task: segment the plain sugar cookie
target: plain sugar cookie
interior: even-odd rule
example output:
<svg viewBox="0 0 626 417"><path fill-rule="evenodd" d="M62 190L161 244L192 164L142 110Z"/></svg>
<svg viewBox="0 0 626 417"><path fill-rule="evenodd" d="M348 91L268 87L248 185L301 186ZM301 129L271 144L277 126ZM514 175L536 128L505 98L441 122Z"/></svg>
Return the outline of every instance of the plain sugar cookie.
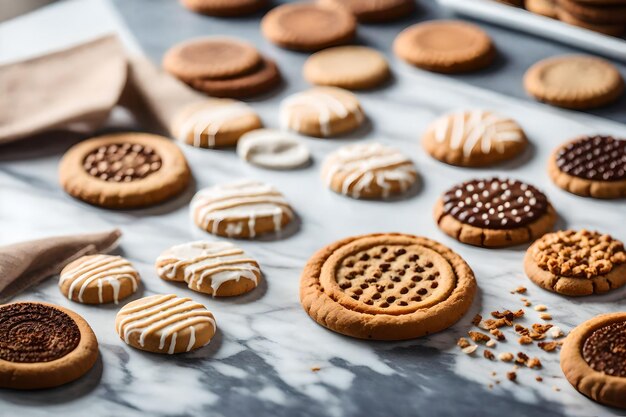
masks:
<svg viewBox="0 0 626 417"><path fill-rule="evenodd" d="M282 170L292 169L304 166L310 161L310 153L303 141L284 131L272 129L259 129L249 132L243 135L238 142L237 147L237 153L241 159L254 165L269 169Z"/></svg>
<svg viewBox="0 0 626 417"><path fill-rule="evenodd" d="M195 12L213 16L228 17L247 15L255 12L261 9L267 4L267 0L180 0L181 3L187 8Z"/></svg>
<svg viewBox="0 0 626 417"><path fill-rule="evenodd" d="M351 13L355 15L359 22L370 23L387 22L405 17L415 10L415 0L321 0L321 2L347 8Z"/></svg>

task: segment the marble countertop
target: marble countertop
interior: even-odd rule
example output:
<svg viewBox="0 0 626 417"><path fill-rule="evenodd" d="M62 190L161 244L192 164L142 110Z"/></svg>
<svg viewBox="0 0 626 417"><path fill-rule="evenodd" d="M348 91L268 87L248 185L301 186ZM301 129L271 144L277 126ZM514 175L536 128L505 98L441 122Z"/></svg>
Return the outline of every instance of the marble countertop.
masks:
<svg viewBox="0 0 626 417"><path fill-rule="evenodd" d="M603 407L578 394L562 376L557 353L547 353L534 346L524 349L529 355L541 358L543 370L519 369L517 384L504 378L512 365L464 355L454 343L470 329L473 315L498 309L523 307L519 296L509 292L520 285L528 287L527 297L535 304L546 304L557 325L566 331L598 313L624 310L626 288L601 296L574 299L558 296L534 286L523 274L524 247L493 251L459 244L438 230L430 214L438 195L453 184L478 176L504 175L528 181L544 190L560 214L559 227L596 229L626 240L626 202L585 199L566 193L551 183L544 167L552 148L575 135L598 132L626 136L626 126L587 114L564 111L515 97L511 91L491 92L481 88L508 78L510 85L521 82L513 75L501 75L507 65L470 77L446 77L426 73L404 65L389 54L388 43L406 22L391 26L359 28L359 40L387 51L395 74L392 83L378 90L358 94L371 123L347 138L328 140L304 138L315 159L309 168L287 172L272 172L245 164L231 151L204 150L183 146L199 188L240 178L255 178L272 183L284 193L300 216L299 230L279 240L239 241L240 245L260 262L266 279L263 285L245 296L217 300L160 280L152 267L159 253L172 245L196 239L218 240L194 227L189 218L188 204L194 190L157 208L128 211L108 211L89 206L67 196L57 184L57 165L63 153L79 138L57 135L0 148L0 244L51 235L121 228L124 235L118 252L132 261L142 275L144 286L134 297L173 292L202 301L215 315L220 329L211 344L195 352L171 357L137 351L120 341L113 326L117 306L85 306L64 299L53 278L21 295L18 299L50 301L70 308L85 316L100 341L100 361L84 378L60 388L35 392L0 391L0 416L198 416L384 416L447 415L516 416L539 415L564 416L619 415L619 411ZM299 274L308 257L321 246L348 235L390 231L424 235L446 244L463 256L475 271L480 290L469 313L451 329L432 336L405 342L371 342L342 337L315 324L301 308L298 299ZM74 1L62 3L0 26L0 37L36 32L38 36L22 36L22 48L13 47L13 57L25 51L42 52L41 38L48 48L113 29L119 32L132 50L144 49L156 62L169 45L192 36L226 33L244 37L278 60L288 83L276 94L251 102L267 126L278 127L277 105L284 96L306 88L299 71L306 55L277 49L259 37L258 17L225 22L188 13L174 1ZM444 165L428 157L417 143L420 134L432 119L443 112L465 108L495 109L518 120L532 141L532 148L518 160L492 169L464 169ZM318 175L323 156L345 143L374 140L397 147L415 159L422 181L417 194L389 202L357 201L327 191ZM125 114L116 113L106 130L134 127ZM494 352L521 351L511 331L507 342L499 343ZM525 325L539 321L538 312L526 307ZM439 13L430 2L423 12L431 17ZM73 37L59 31L60 27L72 27ZM605 112L625 113L623 106ZM509 41L523 36L507 33ZM552 44L546 50L565 50ZM530 37L523 42L541 43Z"/></svg>

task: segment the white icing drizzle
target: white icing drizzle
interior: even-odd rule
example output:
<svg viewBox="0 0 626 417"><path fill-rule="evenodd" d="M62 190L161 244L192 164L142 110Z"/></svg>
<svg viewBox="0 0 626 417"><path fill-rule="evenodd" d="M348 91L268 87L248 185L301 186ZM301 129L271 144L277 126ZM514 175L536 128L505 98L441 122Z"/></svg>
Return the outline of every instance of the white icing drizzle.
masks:
<svg viewBox="0 0 626 417"><path fill-rule="evenodd" d="M221 284L230 281L238 281L243 278L253 281L256 287L260 270L257 262L246 255L243 250L228 242L216 242L198 241L175 246L167 250L157 258L157 271L159 275L174 281L181 271L184 279L190 289L205 292L202 288L204 284L208 282L214 297Z"/></svg>
<svg viewBox="0 0 626 417"><path fill-rule="evenodd" d="M67 297L74 300L74 295L77 291L76 299L80 302L84 302L83 298L85 290L91 285L97 285L100 304L104 303L103 290L107 285L111 287L113 291L113 300L115 304L119 304L119 296L121 285L121 281L126 279L131 282L133 292L136 291L138 283L138 274L130 262L120 256L102 255L80 257L81 262L79 262L71 269L64 269L60 275L59 286L61 287L69 280L70 284Z"/></svg>
<svg viewBox="0 0 626 417"><path fill-rule="evenodd" d="M188 298L182 298L172 294L147 297L151 300L145 304L134 305L130 304L122 308L118 314L125 317L117 322L117 331L125 342L129 343L131 334L139 333L139 343L141 347L145 346L146 337L155 334L159 339L159 350L164 351L168 338L170 338L166 353L171 354L175 353L179 331L190 328L190 340L186 347L187 352L193 349L196 341L196 325L207 322L213 326L214 333L216 329L216 324L212 314L202 305Z"/></svg>
<svg viewBox="0 0 626 417"><path fill-rule="evenodd" d="M414 164L403 154L397 150L377 143L370 143L366 144L358 144L345 146L330 154L325 160L322 171L323 178L327 185L331 184L334 178L339 174L345 175L341 187L341 193L355 198L359 198L363 190L368 190L371 185L375 183L383 190L383 197L388 198L391 188L391 183L397 182L403 192L415 181L417 174Z"/></svg>
<svg viewBox="0 0 626 417"><path fill-rule="evenodd" d="M230 237L241 236L243 232L243 224L247 223L250 237L255 237L256 219L270 216L273 220L275 233L282 229L282 216L293 218L293 212L283 195L272 186L254 180L242 180L237 182L223 185L214 186L200 190L194 197L191 203L191 215L198 226L214 234L218 232L220 223L227 220L226 234Z"/></svg>
<svg viewBox="0 0 626 417"><path fill-rule="evenodd" d="M253 164L272 169L286 169L295 168L303 165L311 159L309 152L305 144L287 132L271 129L259 129L244 134L239 140L237 144L237 153L243 159Z"/></svg>

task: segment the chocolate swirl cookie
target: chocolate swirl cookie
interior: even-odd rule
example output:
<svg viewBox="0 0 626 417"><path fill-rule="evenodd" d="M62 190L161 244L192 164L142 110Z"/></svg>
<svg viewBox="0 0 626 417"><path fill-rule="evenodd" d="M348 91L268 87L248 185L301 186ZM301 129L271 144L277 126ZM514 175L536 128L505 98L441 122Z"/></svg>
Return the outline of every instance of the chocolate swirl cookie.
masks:
<svg viewBox="0 0 626 417"><path fill-rule="evenodd" d="M489 178L471 180L455 186L446 192L436 204L434 212L437 223L444 232L462 242L479 246L496 247L510 246L530 241L550 230L556 219L556 213L543 193L531 185L512 179Z"/></svg>

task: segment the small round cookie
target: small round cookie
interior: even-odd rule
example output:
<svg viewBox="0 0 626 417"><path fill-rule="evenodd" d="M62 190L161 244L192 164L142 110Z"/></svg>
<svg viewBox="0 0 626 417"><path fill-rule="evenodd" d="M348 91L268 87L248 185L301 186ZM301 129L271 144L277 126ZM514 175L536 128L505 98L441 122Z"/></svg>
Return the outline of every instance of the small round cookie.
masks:
<svg viewBox="0 0 626 417"><path fill-rule="evenodd" d="M370 23L387 22L393 20L400 19L407 16L415 10L415 0L321 0L321 3L325 3L345 7L357 18L359 22Z"/></svg>
<svg viewBox="0 0 626 417"><path fill-rule="evenodd" d="M626 25L623 23L600 23L590 22L584 19L578 17L561 7L557 7L556 12L558 19L565 23L582 28L610 36L620 36L626 31Z"/></svg>
<svg viewBox="0 0 626 417"><path fill-rule="evenodd" d="M261 279L260 267L256 261L248 256L243 250L228 242L219 242L197 241L175 246L163 252L156 260L156 267L158 275L164 280L180 282L186 282L189 288L195 291L212 295L215 297L234 296L246 293L256 288Z"/></svg>
<svg viewBox="0 0 626 417"><path fill-rule="evenodd" d="M599 198L617 198L626 197L626 140L612 137L596 135L577 138L559 147L553 154L549 161L548 172L554 183L564 190L581 196Z"/></svg>
<svg viewBox="0 0 626 417"><path fill-rule="evenodd" d="M626 24L626 2L621 5L607 5L600 7L586 4L571 0L558 0L559 7L578 19L593 23L604 24Z"/></svg>
<svg viewBox="0 0 626 417"><path fill-rule="evenodd" d="M326 137L338 135L355 130L364 122L365 117L357 97L349 91L334 87L317 87L289 96L281 102L279 113L281 128L286 130L290 129L305 135L317 137Z"/></svg>
<svg viewBox="0 0 626 417"><path fill-rule="evenodd" d="M90 370L96 362L98 355L98 343L94 333L86 321L73 311L52 304L35 302L18 302L0 306L0 388L21 389L39 389L56 387L78 379Z"/></svg>
<svg viewBox="0 0 626 417"><path fill-rule="evenodd" d="M264 16L261 22L261 29L264 36L270 41L282 47L296 50L313 51L349 42L354 38L356 31L356 22L352 14L342 7L309 2L285 3L273 9Z"/></svg>
<svg viewBox="0 0 626 417"><path fill-rule="evenodd" d="M477 286L472 270L460 256L445 246L426 238L401 234L374 234L347 238L324 247L312 256L303 271L300 283L300 301L305 311L319 324L341 334L363 339L392 340L411 339L431 334L448 328L458 321L470 308Z"/></svg>
<svg viewBox="0 0 626 417"><path fill-rule="evenodd" d="M66 192L72 196L88 203L107 208L123 209L143 207L157 204L174 197L186 189L191 179L191 174L185 158L180 149L168 139L156 135L130 132L103 136L83 141L70 148L63 157L59 166L59 181Z"/></svg>
<svg viewBox="0 0 626 417"><path fill-rule="evenodd" d="M60 273L59 287L61 291L68 299L85 304L101 304L114 302L115 304L136 292L140 279L139 274L130 262L120 256L104 255L100 254L80 257L66 266Z"/></svg>
<svg viewBox="0 0 626 417"><path fill-rule="evenodd" d="M527 92L538 100L560 107L575 109L586 109L603 106L617 100L622 94L624 87L624 82L618 70L609 62L596 57L581 55L565 55L541 60L528 69L524 77L524 85Z"/></svg>
<svg viewBox="0 0 626 417"><path fill-rule="evenodd" d="M163 66L166 71L179 78L186 81L198 78L208 78L215 79L233 77L252 71L261 61L261 56L254 47L246 42L232 38L220 37L209 37L190 40L176 45L167 51L163 59Z"/></svg>
<svg viewBox="0 0 626 417"><path fill-rule="evenodd" d="M213 16L227 17L247 15L256 12L266 5L267 1L265 0L180 0L185 7L195 12Z"/></svg>
<svg viewBox="0 0 626 417"><path fill-rule="evenodd" d="M254 165L269 169L280 170L286 170L301 167L307 164L310 160L310 154L308 148L303 142L289 133L280 130L272 129L258 129L244 134L240 139L237 145L237 153L240 158Z"/></svg>
<svg viewBox="0 0 626 417"><path fill-rule="evenodd" d="M393 50L398 57L417 67L431 71L445 73L459 73L479 70L489 65L495 57L495 49L489 36L482 29L475 25L461 21L445 20L436 20L415 24L402 31L396 38L393 45Z"/></svg>
<svg viewBox="0 0 626 417"><path fill-rule="evenodd" d="M341 46L322 50L310 56L306 61L303 68L304 78L312 84L339 87L347 89L367 89L376 87L387 80L390 74L387 62L382 54L371 48L360 46Z"/></svg>
<svg viewBox="0 0 626 417"><path fill-rule="evenodd" d="M553 18L557 18L557 7L554 0L525 0L524 4L526 9L531 12L548 17Z"/></svg>
<svg viewBox="0 0 626 417"><path fill-rule="evenodd" d="M608 235L583 229L579 231L569 230L556 232L547 234L533 243L526 252L524 263L525 271L528 277L539 286L547 290L570 296L581 296L608 292L626 284L626 254L623 243Z"/></svg>
<svg viewBox="0 0 626 417"><path fill-rule="evenodd" d="M488 166L514 158L524 151L528 144L524 131L514 120L499 115L490 111L473 110L471 111L462 111L445 115L434 121L427 129L422 138L422 144L424 148L432 157L448 164L469 167Z"/></svg>
<svg viewBox="0 0 626 417"><path fill-rule="evenodd" d="M572 386L582 394L604 405L626 409L626 345L626 312L617 312L597 316L579 325L570 332L563 344L560 354L560 362L563 373Z"/></svg>
<svg viewBox="0 0 626 417"><path fill-rule="evenodd" d="M172 354L192 351L208 344L216 333L216 324L213 314L202 305L189 298L184 298L172 294L168 295L156 295L145 297L130 303L121 308L116 316L115 324L117 333L124 342L133 347L147 352Z"/></svg>
<svg viewBox="0 0 626 417"><path fill-rule="evenodd" d="M437 202L434 209L434 217L440 229L450 236L463 243L485 247L506 247L530 242L548 232L553 228L557 218L556 212L543 193L531 185L512 179L489 178L471 180L455 186L446 192Z"/></svg>
<svg viewBox="0 0 626 417"><path fill-rule="evenodd" d="M327 156L322 167L321 175L323 180L329 188L338 193L355 198L387 198L394 195L403 193L417 181L417 174L415 166L411 160L398 150L376 143L347 145L342 147Z"/></svg>
<svg viewBox="0 0 626 417"><path fill-rule="evenodd" d="M228 184L213 186L200 190L194 197L191 203L191 215L194 222L198 227L210 233L220 236L242 238L250 238L269 233L278 233L289 223L293 220L294 214L289 204L281 193L274 187L257 181L249 180L242 180Z"/></svg>
<svg viewBox="0 0 626 417"><path fill-rule="evenodd" d="M180 141L196 147L211 148L235 146L240 137L245 133L262 127L262 123L256 112L248 105L239 101L228 99L213 99L191 104L181 110L174 118L171 128L171 134Z"/></svg>

